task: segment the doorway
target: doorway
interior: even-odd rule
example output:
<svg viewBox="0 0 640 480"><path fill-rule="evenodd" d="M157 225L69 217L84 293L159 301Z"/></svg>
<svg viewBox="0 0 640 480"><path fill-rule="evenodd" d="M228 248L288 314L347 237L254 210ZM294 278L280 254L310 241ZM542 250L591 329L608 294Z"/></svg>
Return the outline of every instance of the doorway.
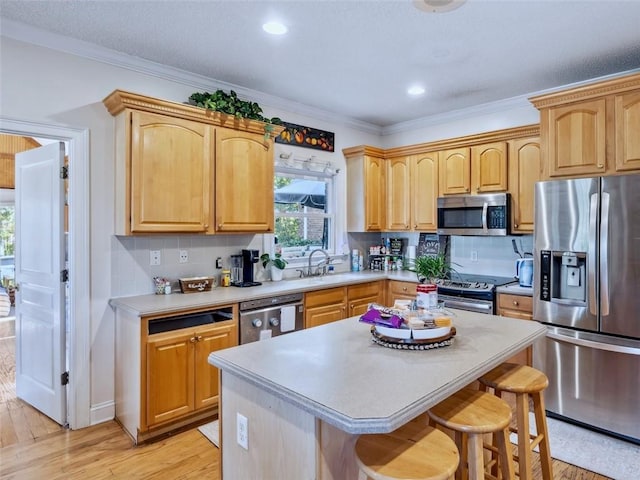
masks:
<svg viewBox="0 0 640 480"><path fill-rule="evenodd" d="M69 372L69 382L67 386L67 423L70 428L77 429L90 425L90 334L89 267L90 263L89 246L89 215L88 130L74 129L14 120L0 119L0 134L4 134L66 142L69 160L68 219L67 250L69 271L67 321L67 364Z"/></svg>

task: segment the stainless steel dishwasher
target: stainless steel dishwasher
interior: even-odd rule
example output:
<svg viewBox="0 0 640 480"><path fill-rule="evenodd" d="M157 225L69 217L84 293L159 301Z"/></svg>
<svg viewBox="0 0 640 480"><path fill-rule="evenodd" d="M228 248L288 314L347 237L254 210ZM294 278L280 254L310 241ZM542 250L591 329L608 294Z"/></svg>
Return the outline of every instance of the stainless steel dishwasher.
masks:
<svg viewBox="0 0 640 480"><path fill-rule="evenodd" d="M240 344L243 344L266 339L302 329L304 325L304 314L303 297L301 293L280 295L267 298L241 302L239 306L240 312L239 330Z"/></svg>

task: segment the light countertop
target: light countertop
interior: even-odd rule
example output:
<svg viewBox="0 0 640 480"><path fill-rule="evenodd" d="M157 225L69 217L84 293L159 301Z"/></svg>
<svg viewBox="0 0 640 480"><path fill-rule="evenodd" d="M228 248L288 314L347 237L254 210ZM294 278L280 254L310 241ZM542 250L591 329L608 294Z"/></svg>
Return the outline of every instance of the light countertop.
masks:
<svg viewBox="0 0 640 480"><path fill-rule="evenodd" d="M118 297L110 299L110 305L115 308L120 308L128 311L138 316L142 316L177 312L188 309L212 307L254 299L265 298L285 294L309 291L388 279L418 283L415 272L405 271L364 271L329 274L318 277L313 277L284 280L277 282L263 282L261 286L249 287L217 287L208 292L192 293L187 294L175 293L168 295L157 295L153 294L125 297Z"/></svg>
<svg viewBox="0 0 640 480"><path fill-rule="evenodd" d="M538 323L456 310L452 321L458 332L452 345L425 351L396 350L375 344L371 341L370 325L362 323L355 317L269 339L211 353L208 362L222 369L224 374L236 376L308 412L345 432L353 434L364 433L391 432L474 380L545 334L546 328Z"/></svg>
<svg viewBox="0 0 640 480"><path fill-rule="evenodd" d="M515 283L497 287L496 290L497 293L505 293L512 294L516 295L533 296L533 287L522 287L517 282Z"/></svg>

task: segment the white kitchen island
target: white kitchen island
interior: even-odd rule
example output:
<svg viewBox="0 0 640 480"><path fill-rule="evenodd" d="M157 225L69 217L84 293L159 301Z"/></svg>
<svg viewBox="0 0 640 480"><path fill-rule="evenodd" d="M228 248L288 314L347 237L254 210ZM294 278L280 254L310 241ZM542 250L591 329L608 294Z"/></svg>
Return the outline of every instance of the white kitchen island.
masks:
<svg viewBox="0 0 640 480"><path fill-rule="evenodd" d="M221 429L222 479L248 479L345 480L358 478L352 449L359 434L389 432L401 426L545 335L546 329L536 322L517 320L456 310L453 319L457 334L452 345L425 351L396 350L372 343L369 325L358 322L356 317L270 339L211 353L209 363L221 368ZM248 450L237 443L237 415L246 417L248 428Z"/></svg>

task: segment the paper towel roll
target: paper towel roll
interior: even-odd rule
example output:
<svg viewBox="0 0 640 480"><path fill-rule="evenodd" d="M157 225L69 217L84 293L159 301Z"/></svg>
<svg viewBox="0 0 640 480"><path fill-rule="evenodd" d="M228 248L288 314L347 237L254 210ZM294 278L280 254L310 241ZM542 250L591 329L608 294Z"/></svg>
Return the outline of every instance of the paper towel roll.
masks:
<svg viewBox="0 0 640 480"><path fill-rule="evenodd" d="M416 256L416 246L414 245L408 245L407 248L407 258L410 260L414 260Z"/></svg>
<svg viewBox="0 0 640 480"><path fill-rule="evenodd" d="M282 333L286 333L295 329L295 322L296 306L286 306L281 308L281 317L280 328Z"/></svg>

